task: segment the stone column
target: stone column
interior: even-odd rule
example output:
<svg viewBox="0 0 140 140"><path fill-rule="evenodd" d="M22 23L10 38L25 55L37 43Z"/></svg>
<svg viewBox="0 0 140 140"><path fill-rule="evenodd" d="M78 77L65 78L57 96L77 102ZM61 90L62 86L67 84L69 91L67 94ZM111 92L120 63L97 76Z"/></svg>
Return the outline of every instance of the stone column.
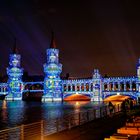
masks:
<svg viewBox="0 0 140 140"><path fill-rule="evenodd" d="M115 84L116 83L112 82L113 86L112 90L115 91Z"/></svg>
<svg viewBox="0 0 140 140"><path fill-rule="evenodd" d="M3 92L5 92L6 91L4 86L3 88Z"/></svg>
<svg viewBox="0 0 140 140"><path fill-rule="evenodd" d="M104 82L101 87L102 87L102 91L106 90L105 89L104 86L105 86Z"/></svg>
<svg viewBox="0 0 140 140"><path fill-rule="evenodd" d="M124 82L124 91L126 91L126 82Z"/></svg>
<svg viewBox="0 0 140 140"><path fill-rule="evenodd" d="M66 90L68 93L68 84L66 84Z"/></svg>
<svg viewBox="0 0 140 140"><path fill-rule="evenodd" d="M130 83L130 87L129 91L132 91L132 81L130 81L129 85Z"/></svg>
<svg viewBox="0 0 140 140"><path fill-rule="evenodd" d="M118 91L122 90L121 89L121 84L122 83L118 82Z"/></svg>
<svg viewBox="0 0 140 140"><path fill-rule="evenodd" d="M71 83L70 88L71 86L71 93L73 91L73 87Z"/></svg>
<svg viewBox="0 0 140 140"><path fill-rule="evenodd" d="M140 84L136 83L136 91L139 91L139 85Z"/></svg>
<svg viewBox="0 0 140 140"><path fill-rule="evenodd" d="M77 84L73 84L75 85L75 91L77 91Z"/></svg>
<svg viewBox="0 0 140 140"><path fill-rule="evenodd" d="M107 91L111 90L110 89L110 83L107 83Z"/></svg>
<svg viewBox="0 0 140 140"><path fill-rule="evenodd" d="M89 83L89 92L91 92L91 83Z"/></svg>
<svg viewBox="0 0 140 140"><path fill-rule="evenodd" d="M86 84L84 82L84 91L86 91Z"/></svg>

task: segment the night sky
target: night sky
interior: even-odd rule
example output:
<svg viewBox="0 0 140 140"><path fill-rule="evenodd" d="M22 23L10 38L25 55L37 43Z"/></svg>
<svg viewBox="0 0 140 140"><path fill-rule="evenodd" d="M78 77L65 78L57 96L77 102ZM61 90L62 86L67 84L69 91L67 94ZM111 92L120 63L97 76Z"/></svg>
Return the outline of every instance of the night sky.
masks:
<svg viewBox="0 0 140 140"><path fill-rule="evenodd" d="M57 47L60 51L60 61L63 65L63 77L66 73L70 73L70 76L83 77L90 77L94 68L98 68L103 76L107 74L111 76L130 76L136 74L136 64L137 60L140 56L140 5L139 0L65 0L30 0L26 1L20 0L1 0L0 3L0 75L6 74L6 68L8 64L9 55L14 44L15 37L17 41L17 46L22 57L22 66L24 70L29 72L30 75L43 75L43 65L46 61L46 50L49 46L51 38L51 31L53 30L55 34L55 38Z"/></svg>

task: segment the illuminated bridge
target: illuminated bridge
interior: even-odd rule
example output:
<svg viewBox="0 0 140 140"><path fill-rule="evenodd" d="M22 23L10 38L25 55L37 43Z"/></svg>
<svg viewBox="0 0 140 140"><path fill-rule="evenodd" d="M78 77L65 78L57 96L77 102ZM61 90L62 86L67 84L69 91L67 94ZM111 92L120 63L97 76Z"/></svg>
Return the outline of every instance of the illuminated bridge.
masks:
<svg viewBox="0 0 140 140"><path fill-rule="evenodd" d="M42 97L42 101L57 101L68 100L66 101L73 100L84 100L101 101L110 96L119 95L129 96L130 97L136 99L140 96L140 58L137 64L136 75L131 77L110 77L106 78L104 77L100 74L98 69L94 69L93 74L92 72L91 78L84 79L78 78L61 79L60 75L62 71L62 65L59 61L59 51L56 47L53 36L50 44L50 48L46 50L47 60L45 64L43 65L44 69L45 76L44 77L44 81L32 82L25 82L22 80L23 72L23 68L21 68L20 63L21 55L16 52L16 46L14 46L13 52L10 56L9 62L9 66L7 69L8 80L7 83L0 83L0 96L6 96L5 100L22 100L23 96L27 93L30 94L34 94L41 93Z"/></svg>

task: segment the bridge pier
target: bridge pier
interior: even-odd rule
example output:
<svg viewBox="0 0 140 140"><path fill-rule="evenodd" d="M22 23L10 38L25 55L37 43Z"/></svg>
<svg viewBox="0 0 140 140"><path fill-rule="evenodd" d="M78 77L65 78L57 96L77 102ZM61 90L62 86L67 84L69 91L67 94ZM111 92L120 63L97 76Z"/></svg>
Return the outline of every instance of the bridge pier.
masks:
<svg viewBox="0 0 140 140"><path fill-rule="evenodd" d="M5 98L5 100L9 101L13 101L22 100L22 97L16 97L7 95Z"/></svg>

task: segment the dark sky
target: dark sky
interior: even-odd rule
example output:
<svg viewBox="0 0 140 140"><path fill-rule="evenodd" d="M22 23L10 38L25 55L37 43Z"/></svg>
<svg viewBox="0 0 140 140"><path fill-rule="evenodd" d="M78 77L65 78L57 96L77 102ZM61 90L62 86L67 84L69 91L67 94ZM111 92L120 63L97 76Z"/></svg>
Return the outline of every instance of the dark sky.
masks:
<svg viewBox="0 0 140 140"><path fill-rule="evenodd" d="M46 61L46 50L49 46L51 37L51 30L55 31L55 36L57 48L60 50L60 61L63 65L63 71L62 76L69 72L71 76L82 77L91 76L93 69L98 68L102 75L107 74L111 76L124 76L135 75L136 69L136 62L140 55L140 5L139 0L84 0L45 0L29 0L25 1L21 0L12 0L12 2L4 0L0 0L0 73L5 75L8 64L9 54L14 43L15 36L17 40L17 45L22 56L22 67L31 74L43 74L43 65Z"/></svg>

